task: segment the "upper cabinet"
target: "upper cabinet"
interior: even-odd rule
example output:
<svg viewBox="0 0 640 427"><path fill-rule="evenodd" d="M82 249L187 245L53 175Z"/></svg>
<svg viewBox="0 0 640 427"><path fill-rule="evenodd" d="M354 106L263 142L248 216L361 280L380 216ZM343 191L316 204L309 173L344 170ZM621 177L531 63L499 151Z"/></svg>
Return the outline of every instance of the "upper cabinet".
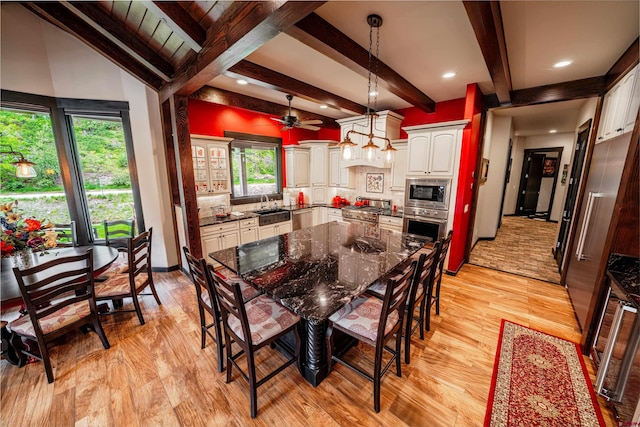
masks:
<svg viewBox="0 0 640 427"><path fill-rule="evenodd" d="M598 132L597 143L601 142L633 130L634 125L640 102L640 85L637 81L638 79L639 67L637 66L627 74L605 95Z"/></svg>
<svg viewBox="0 0 640 427"><path fill-rule="evenodd" d="M329 144L336 145L339 141L327 140L304 140L299 142L301 147L307 147L310 152L310 184L311 188L310 203L326 203L328 200L329 174Z"/></svg>
<svg viewBox="0 0 640 427"><path fill-rule="evenodd" d="M393 147L397 150L395 153L395 158L391 166L391 185L390 189L393 191L404 191L406 179L408 158L407 151L408 153L407 139L392 141Z"/></svg>
<svg viewBox="0 0 640 427"><path fill-rule="evenodd" d="M345 162L342 157L340 148L329 148L329 186L333 187L348 188L355 188L355 174L354 170L344 165Z"/></svg>
<svg viewBox="0 0 640 427"><path fill-rule="evenodd" d="M227 139L217 138L199 137L191 136L192 157L195 183L197 195L230 193L229 176L229 160Z"/></svg>
<svg viewBox="0 0 640 427"><path fill-rule="evenodd" d="M388 138L392 140L399 138L400 130L400 125L404 117L392 111L387 110L379 112L374 121L373 131L373 135L381 138L373 138L373 142L381 149L375 150L375 157L370 160L366 159L363 150L360 148L368 142L368 137L366 136L354 133L350 134L350 138L357 146L352 148L352 155L350 160L343 160L343 167L364 166L369 166L381 168L385 167L382 156L383 154L380 150L384 148L386 143L383 138ZM358 132L368 135L371 131L369 117L364 115L337 120L341 127L341 142L345 138L348 132L352 130Z"/></svg>
<svg viewBox="0 0 640 427"><path fill-rule="evenodd" d="M403 128L408 133L407 167L407 175L412 175L440 177L453 177L459 160L463 129L467 122L466 120L451 122L414 126Z"/></svg>
<svg viewBox="0 0 640 427"><path fill-rule="evenodd" d="M291 188L310 187L310 150L307 148L296 146L285 146L286 178L286 184L287 188Z"/></svg>

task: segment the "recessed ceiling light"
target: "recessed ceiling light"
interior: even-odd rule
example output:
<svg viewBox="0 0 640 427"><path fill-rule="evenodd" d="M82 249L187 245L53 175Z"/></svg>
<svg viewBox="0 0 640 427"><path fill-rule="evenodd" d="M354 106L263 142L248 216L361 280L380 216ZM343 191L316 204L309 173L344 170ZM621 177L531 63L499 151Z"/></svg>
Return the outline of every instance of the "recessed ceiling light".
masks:
<svg viewBox="0 0 640 427"><path fill-rule="evenodd" d="M569 60L564 60L559 62L558 62L553 65L554 68L562 68L567 66L573 63Z"/></svg>
<svg viewBox="0 0 640 427"><path fill-rule="evenodd" d="M454 72L448 72L444 74L443 73L442 77L447 79L450 78L454 77L457 74Z"/></svg>
<svg viewBox="0 0 640 427"><path fill-rule="evenodd" d="M322 109L326 109L329 107L326 105L320 105L320 108Z"/></svg>
<svg viewBox="0 0 640 427"><path fill-rule="evenodd" d="M369 95L372 96L377 96L378 94L378 92L376 91L373 91L369 92Z"/></svg>
<svg viewBox="0 0 640 427"><path fill-rule="evenodd" d="M246 80L242 79L238 79L237 82L238 84L242 85L246 85L249 83Z"/></svg>
<svg viewBox="0 0 640 427"><path fill-rule="evenodd" d="M550 132L549 133L553 134L558 132L557 131L556 129L552 129L548 131Z"/></svg>

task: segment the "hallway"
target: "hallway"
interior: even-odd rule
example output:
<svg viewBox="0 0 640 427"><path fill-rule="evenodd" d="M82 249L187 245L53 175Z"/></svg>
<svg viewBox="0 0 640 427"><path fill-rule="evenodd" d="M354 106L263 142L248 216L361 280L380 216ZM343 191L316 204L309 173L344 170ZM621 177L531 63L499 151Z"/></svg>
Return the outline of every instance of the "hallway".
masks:
<svg viewBox="0 0 640 427"><path fill-rule="evenodd" d="M556 262L551 251L556 243L558 223L537 220L516 216L503 216L502 223L494 240L479 240L474 247L470 255L469 263L472 264L553 283L560 284L560 276Z"/></svg>

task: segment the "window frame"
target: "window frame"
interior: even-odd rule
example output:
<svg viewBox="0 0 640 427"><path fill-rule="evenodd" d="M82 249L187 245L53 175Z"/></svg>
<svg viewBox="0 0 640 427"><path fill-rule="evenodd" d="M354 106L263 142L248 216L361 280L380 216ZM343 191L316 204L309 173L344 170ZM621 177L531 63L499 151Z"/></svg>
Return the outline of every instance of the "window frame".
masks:
<svg viewBox="0 0 640 427"><path fill-rule="evenodd" d="M103 242L103 239L94 239L90 222L89 210L80 167L80 161L73 129L72 115L92 116L96 118L120 118L123 128L133 198L136 215L136 224L138 233L145 229L140 189L134 150L128 101L110 101L67 98L58 98L12 91L3 89L1 92L0 107L29 111L39 111L50 115L63 185L71 220L76 222L78 241L80 245L89 245L96 242Z"/></svg>
<svg viewBox="0 0 640 427"><path fill-rule="evenodd" d="M245 148L255 146L259 146L275 149L276 173L276 185L277 193L273 193L267 194L270 200L283 200L283 184L282 139L280 138L249 134L229 131L225 131L223 135L227 138L233 138L229 143L229 152L230 174L231 185L230 192L230 205L238 205L252 203L259 203L262 195L242 196L235 196L234 193L233 157L232 152L234 148Z"/></svg>

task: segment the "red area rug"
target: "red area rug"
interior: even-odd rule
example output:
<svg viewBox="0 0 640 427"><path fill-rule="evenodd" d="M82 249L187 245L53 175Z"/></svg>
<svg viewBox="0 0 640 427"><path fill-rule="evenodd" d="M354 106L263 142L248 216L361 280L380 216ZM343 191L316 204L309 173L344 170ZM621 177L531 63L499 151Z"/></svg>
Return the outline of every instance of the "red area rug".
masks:
<svg viewBox="0 0 640 427"><path fill-rule="evenodd" d="M501 330L484 426L495 427L530 426L586 427L605 426L584 362L577 344L516 324L502 320Z"/></svg>

